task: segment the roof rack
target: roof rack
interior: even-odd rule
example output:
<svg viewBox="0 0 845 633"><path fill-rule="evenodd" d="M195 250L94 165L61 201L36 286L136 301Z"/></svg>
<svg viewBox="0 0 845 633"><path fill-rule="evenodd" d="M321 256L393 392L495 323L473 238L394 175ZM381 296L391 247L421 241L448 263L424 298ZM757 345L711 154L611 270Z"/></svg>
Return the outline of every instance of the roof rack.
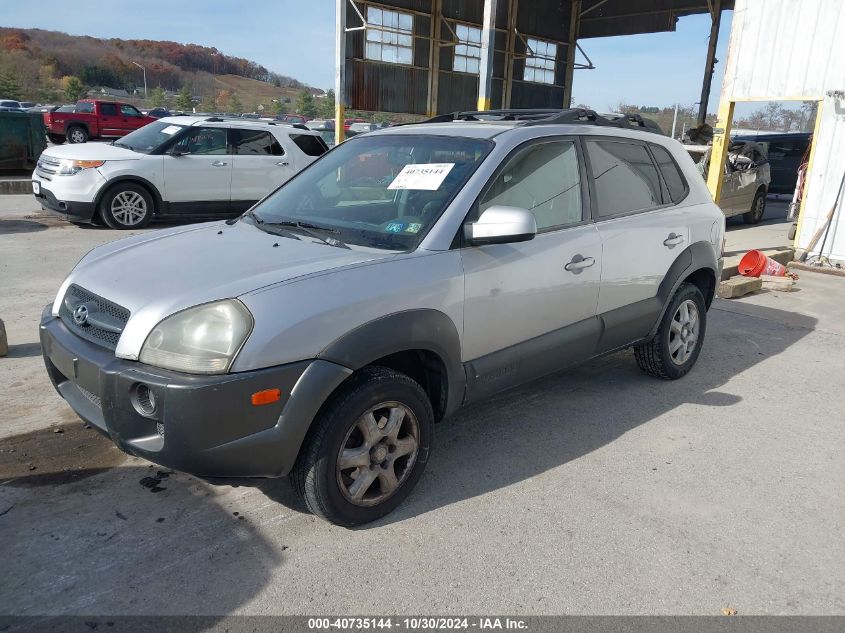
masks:
<svg viewBox="0 0 845 633"><path fill-rule="evenodd" d="M524 126L556 124L582 124L626 128L639 127L653 132L651 122L643 119L639 114L626 114L614 117L603 116L592 110L581 108L571 108L567 109L506 109L479 111L463 111L435 116L420 123L437 123L457 121L512 121L521 122Z"/></svg>

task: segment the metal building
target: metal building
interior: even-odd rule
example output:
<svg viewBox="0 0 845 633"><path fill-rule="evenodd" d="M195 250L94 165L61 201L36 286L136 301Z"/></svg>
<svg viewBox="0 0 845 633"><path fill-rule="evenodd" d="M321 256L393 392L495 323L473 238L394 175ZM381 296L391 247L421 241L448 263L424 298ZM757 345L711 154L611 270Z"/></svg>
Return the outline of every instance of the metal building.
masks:
<svg viewBox="0 0 845 633"><path fill-rule="evenodd" d="M708 184L715 199L719 199L722 180L718 165L724 165L725 139L729 137L735 102L785 100L818 101L819 105L809 160L809 167L795 241L796 250L845 261L845 222L842 218L842 202L831 217L830 213L845 174L845 26L845 3L841 0L736 0L720 103ZM817 234L823 238L826 231L828 237L812 243Z"/></svg>
<svg viewBox="0 0 845 633"><path fill-rule="evenodd" d="M592 38L674 30L680 16L710 12L713 24L703 76L701 118L702 122L708 100L721 10L733 8L733 0L337 0L337 60L336 97L339 105L338 120L343 118L343 108L428 115L468 109L562 107L570 106L574 69L593 67L578 42Z"/></svg>

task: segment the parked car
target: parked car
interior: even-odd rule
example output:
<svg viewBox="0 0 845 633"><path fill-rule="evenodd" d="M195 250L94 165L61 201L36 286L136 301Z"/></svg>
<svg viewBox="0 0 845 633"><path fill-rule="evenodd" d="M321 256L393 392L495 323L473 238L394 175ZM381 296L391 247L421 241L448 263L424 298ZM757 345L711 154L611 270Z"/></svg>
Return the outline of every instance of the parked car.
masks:
<svg viewBox="0 0 845 633"><path fill-rule="evenodd" d="M287 123L303 125L307 123L311 119L305 116L292 114L280 114L275 116L275 120Z"/></svg>
<svg viewBox="0 0 845 633"><path fill-rule="evenodd" d="M79 415L129 453L201 476L290 477L312 512L346 527L374 520L396 508L420 479L431 451L434 424L467 403L483 400L517 384L632 345L639 368L662 379L679 379L692 369L702 348L710 305L720 273L725 220L679 142L594 115L564 109L541 120L478 121L472 113L368 133L338 146L236 220L142 234L93 249L74 268L41 318L41 341L47 370L58 392Z"/></svg>
<svg viewBox="0 0 845 633"><path fill-rule="evenodd" d="M44 113L44 122L49 139L55 144L70 143L84 143L91 139L106 138L119 138L157 119L142 114L134 105L116 102L87 99L78 101L69 113L66 108L60 108L55 111Z"/></svg>
<svg viewBox="0 0 845 633"><path fill-rule="evenodd" d="M728 148L728 154L724 168L720 206L726 217L741 215L745 224L756 224L761 221L765 212L766 199L771 179L769 164L762 146L753 141L732 139ZM711 145L683 145L694 161L703 178L706 179L709 167L711 150Z"/></svg>
<svg viewBox="0 0 845 633"><path fill-rule="evenodd" d="M168 109L161 107L157 107L143 113L147 115L147 116L158 119L159 118L168 117L173 115Z"/></svg>
<svg viewBox="0 0 845 633"><path fill-rule="evenodd" d="M0 111L23 111L19 102L15 100L5 99L0 99Z"/></svg>
<svg viewBox="0 0 845 633"><path fill-rule="evenodd" d="M735 140L753 141L761 147L769 163L771 180L768 190L770 193L785 194L792 194L796 186L799 167L807 154L812 137L812 133L782 133L778 134L760 134L752 136L737 136Z"/></svg>
<svg viewBox="0 0 845 633"><path fill-rule="evenodd" d="M160 119L110 144L93 144L53 147L42 153L32 177L34 194L43 207L61 214L75 222L103 221L112 229L141 228L155 217L212 218L237 216L328 150L318 133L294 128L290 125L208 117L172 117Z"/></svg>

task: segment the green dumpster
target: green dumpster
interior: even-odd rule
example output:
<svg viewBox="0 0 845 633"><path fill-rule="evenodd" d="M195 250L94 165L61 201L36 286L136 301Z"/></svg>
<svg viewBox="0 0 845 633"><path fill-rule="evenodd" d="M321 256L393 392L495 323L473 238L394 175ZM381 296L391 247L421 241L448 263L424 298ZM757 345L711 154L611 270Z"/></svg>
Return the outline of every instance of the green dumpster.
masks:
<svg viewBox="0 0 845 633"><path fill-rule="evenodd" d="M39 113L5 111L0 113L0 169L24 169L33 168L39 156L46 147L46 134L43 122L43 115Z"/></svg>

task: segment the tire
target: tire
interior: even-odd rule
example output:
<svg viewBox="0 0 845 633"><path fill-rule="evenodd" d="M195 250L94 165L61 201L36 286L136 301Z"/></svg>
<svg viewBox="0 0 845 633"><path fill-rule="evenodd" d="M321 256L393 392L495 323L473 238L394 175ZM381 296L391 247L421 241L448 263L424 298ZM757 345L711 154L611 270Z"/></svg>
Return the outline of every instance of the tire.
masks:
<svg viewBox="0 0 845 633"><path fill-rule="evenodd" d="M763 190L759 190L755 195L750 211L743 214L742 216L745 224L754 225L758 224L762 219L765 211L766 201L766 195Z"/></svg>
<svg viewBox="0 0 845 633"><path fill-rule="evenodd" d="M65 135L53 134L48 134L48 138L51 143L58 145L65 143L66 139Z"/></svg>
<svg viewBox="0 0 845 633"><path fill-rule="evenodd" d="M68 128L66 132L66 139L68 143L75 144L84 143L88 141L89 137L87 130L81 126L75 125Z"/></svg>
<svg viewBox="0 0 845 633"><path fill-rule="evenodd" d="M143 186L130 182L116 184L108 190L101 200L99 207L99 215L109 228L120 230L139 229L150 223L155 211L153 198Z"/></svg>
<svg viewBox="0 0 845 633"><path fill-rule="evenodd" d="M434 418L430 402L420 385L404 374L382 367L368 367L353 375L326 403L315 420L290 476L293 485L311 512L334 524L350 527L371 522L391 512L404 500L419 480L427 462L432 439ZM348 454L345 468L340 459L342 452ZM365 483L356 487L355 483L360 480ZM397 456L400 451L409 451Z"/></svg>
<svg viewBox="0 0 845 633"><path fill-rule="evenodd" d="M704 297L698 287L690 283L683 283L676 292L663 316L656 334L652 340L634 347L635 357L639 368L650 375L667 380L676 380L687 374L696 362L704 340L706 329L706 309ZM691 315L694 306L696 314L696 326L684 321L683 308ZM674 349L676 341L680 341L680 347Z"/></svg>

